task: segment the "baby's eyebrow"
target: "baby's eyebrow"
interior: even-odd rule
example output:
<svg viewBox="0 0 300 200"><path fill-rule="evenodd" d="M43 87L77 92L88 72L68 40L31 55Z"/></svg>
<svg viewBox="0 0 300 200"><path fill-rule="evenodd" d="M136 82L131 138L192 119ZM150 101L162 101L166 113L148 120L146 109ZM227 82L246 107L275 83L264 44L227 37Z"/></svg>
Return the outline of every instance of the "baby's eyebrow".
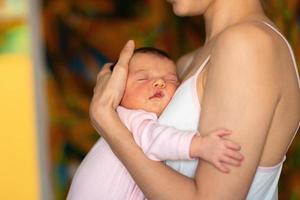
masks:
<svg viewBox="0 0 300 200"><path fill-rule="evenodd" d="M132 73L136 74L146 72L148 70L143 69L139 69L141 70L138 70Z"/></svg>
<svg viewBox="0 0 300 200"><path fill-rule="evenodd" d="M169 76L173 76L177 78L177 74L175 73L170 73L166 75Z"/></svg>
<svg viewBox="0 0 300 200"><path fill-rule="evenodd" d="M132 72L134 75L142 73L145 73L149 71L145 69L141 69L133 72ZM177 78L177 74L172 72L169 73L164 76L173 76Z"/></svg>

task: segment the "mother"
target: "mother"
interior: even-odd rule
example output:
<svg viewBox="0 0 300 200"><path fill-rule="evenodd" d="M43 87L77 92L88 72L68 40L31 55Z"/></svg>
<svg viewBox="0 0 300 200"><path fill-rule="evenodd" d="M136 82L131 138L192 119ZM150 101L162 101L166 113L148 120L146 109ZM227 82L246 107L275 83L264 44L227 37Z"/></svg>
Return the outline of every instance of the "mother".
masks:
<svg viewBox="0 0 300 200"><path fill-rule="evenodd" d="M114 109L119 103L123 93L127 74L127 66L131 56L134 46L131 41L123 48L117 66L112 74L109 70L109 64L105 65L99 75L90 109L91 122L107 141L114 152L124 164L144 193L150 199L244 199L277 199L277 185L285 155L299 125L300 117L300 98L299 79L295 59L288 43L264 14L260 0L170 0L175 14L180 16L205 15L206 40L204 46L182 57L178 62L178 72L183 83L161 117L160 122L175 126L182 129L198 129L201 133L206 134L215 129L225 127L233 131L229 138L241 144L245 159L241 167L232 169L230 174L221 173L211 165L203 161L190 163L178 162L167 164L182 174L159 162L155 162L148 159L135 143L129 132L120 121ZM195 176L192 179L186 176Z"/></svg>

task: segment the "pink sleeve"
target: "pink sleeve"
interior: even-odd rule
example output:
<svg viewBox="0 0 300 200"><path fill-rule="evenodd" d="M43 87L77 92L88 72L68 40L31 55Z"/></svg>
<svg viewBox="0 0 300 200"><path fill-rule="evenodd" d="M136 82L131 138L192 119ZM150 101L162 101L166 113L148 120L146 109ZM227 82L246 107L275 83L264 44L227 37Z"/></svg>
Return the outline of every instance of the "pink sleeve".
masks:
<svg viewBox="0 0 300 200"><path fill-rule="evenodd" d="M192 159L190 156L190 147L192 139L197 132L193 131L185 131L179 130L169 126L162 125L157 122L157 117L154 113L150 113L142 110L132 110L119 106L117 110L121 120L130 131L131 131L136 142L150 159L158 161L169 160L183 160Z"/></svg>

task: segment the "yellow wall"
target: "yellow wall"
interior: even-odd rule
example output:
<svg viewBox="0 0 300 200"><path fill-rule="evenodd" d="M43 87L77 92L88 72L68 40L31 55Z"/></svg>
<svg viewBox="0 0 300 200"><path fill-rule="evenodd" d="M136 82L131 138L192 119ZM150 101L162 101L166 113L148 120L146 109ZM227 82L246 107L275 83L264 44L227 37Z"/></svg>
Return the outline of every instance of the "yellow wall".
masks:
<svg viewBox="0 0 300 200"><path fill-rule="evenodd" d="M0 55L0 156L0 199L25 200L35 200L39 198L39 175L37 149L37 134L36 130L34 86L33 67L30 57L31 56L19 54L9 54L5 55Z"/></svg>

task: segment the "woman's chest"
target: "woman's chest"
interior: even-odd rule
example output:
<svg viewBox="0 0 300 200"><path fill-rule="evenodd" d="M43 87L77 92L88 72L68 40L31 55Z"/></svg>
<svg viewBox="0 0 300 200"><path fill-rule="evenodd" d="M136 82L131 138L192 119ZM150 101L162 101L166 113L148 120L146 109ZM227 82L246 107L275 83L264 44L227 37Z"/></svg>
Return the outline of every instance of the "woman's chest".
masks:
<svg viewBox="0 0 300 200"><path fill-rule="evenodd" d="M198 124L200 117L201 112L201 108L198 96L197 83L197 76L191 76L180 85L177 89L174 95L168 105L163 112L159 118L159 123L167 125L183 130L189 130L193 131L198 129Z"/></svg>
<svg viewBox="0 0 300 200"><path fill-rule="evenodd" d="M204 85L208 71L206 67L210 59L209 48L203 48L197 51L196 51L185 70L180 78L182 80L181 84L177 90L173 97L159 118L159 123L167 125L172 126L179 129L186 130L197 130L201 114L201 100L204 93Z"/></svg>
<svg viewBox="0 0 300 200"><path fill-rule="evenodd" d="M198 95L200 100L201 100L204 92L205 85L209 71L209 63L211 54L212 46L208 45L196 51L187 65L184 71L179 78L181 81L181 83L183 83L187 80L194 76L196 76L196 77L197 83L196 81Z"/></svg>

